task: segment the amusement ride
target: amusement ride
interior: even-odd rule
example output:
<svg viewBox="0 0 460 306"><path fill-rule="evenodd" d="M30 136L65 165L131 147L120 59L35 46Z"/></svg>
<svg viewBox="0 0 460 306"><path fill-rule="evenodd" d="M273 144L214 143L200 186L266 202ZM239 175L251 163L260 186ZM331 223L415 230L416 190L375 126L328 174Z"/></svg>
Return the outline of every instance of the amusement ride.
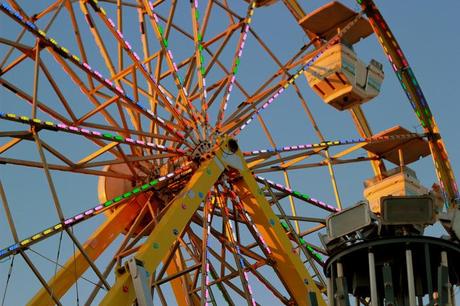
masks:
<svg viewBox="0 0 460 306"><path fill-rule="evenodd" d="M0 96L0 168L3 173L22 173L16 187L17 199L6 184L0 183L2 209L1 230L11 243L0 247L0 263L8 267L2 306L12 290L26 294L30 305L332 305L455 305L454 288L460 281L460 223L457 211L458 189L445 146L420 84L384 17L372 0L357 0L352 8L335 0L308 12L301 0L69 0L35 1L3 0L0 4ZM401 85L401 102L411 106L420 126L415 129L395 125L374 133L363 108L379 96L386 75L394 74ZM297 49L269 45L262 27L257 29L258 15L275 6L280 8L279 16L270 16L271 21L283 34L285 24L294 25L304 34ZM328 139L320 124L328 119L317 115L310 97L321 100L322 111L346 120L341 139ZM368 37L375 37L389 62L366 61L357 53L359 43ZM337 167L348 167L354 185L365 184L354 204L342 201L346 190L337 178ZM429 155L438 181L430 187L423 186L411 166ZM14 211L17 206L36 212L37 224L27 224L36 231L24 233L25 224ZM17 266L41 285L35 293L24 287L28 279L12 282ZM331 189L331 204L315 197L320 184ZM442 237L427 236L424 229L432 224L446 231ZM369 176L358 179L352 169L366 164ZM27 195L38 199L26 204L20 200ZM295 135L288 131L288 125L297 127Z"/></svg>

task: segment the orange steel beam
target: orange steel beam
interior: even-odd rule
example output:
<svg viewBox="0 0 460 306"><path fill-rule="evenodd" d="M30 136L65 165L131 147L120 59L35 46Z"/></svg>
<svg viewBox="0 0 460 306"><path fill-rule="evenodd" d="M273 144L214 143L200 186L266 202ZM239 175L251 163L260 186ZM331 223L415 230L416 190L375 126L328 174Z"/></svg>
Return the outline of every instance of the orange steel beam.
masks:
<svg viewBox="0 0 460 306"><path fill-rule="evenodd" d="M170 247L181 234L204 198L207 193L219 177L224 170L223 164L216 157L202 163L185 187L175 198L169 205L169 207L161 219L135 256L139 260L143 262L145 270L152 273L160 263L167 255ZM129 305L135 298L135 293L130 274L127 270L126 272L118 275L114 284L102 301L100 305L120 306ZM222 156L222 151L217 153Z"/></svg>
<svg viewBox="0 0 460 306"><path fill-rule="evenodd" d="M429 144L437 175L446 196L449 207L456 207L458 198L458 188L456 182L443 141L439 133L438 127L431 112L426 100L413 72L398 43L380 12L372 0L357 0L363 10L366 14L376 35L394 70L425 132L428 136Z"/></svg>
<svg viewBox="0 0 460 306"><path fill-rule="evenodd" d="M177 305L179 306L200 305L200 301L198 297L194 293L189 296L190 284L192 283L189 273L182 276L174 279L170 283L176 298ZM169 275L173 275L183 270L184 266L183 261L183 257L179 249L177 249L172 259L167 268L166 273Z"/></svg>
<svg viewBox="0 0 460 306"><path fill-rule="evenodd" d="M279 219L274 213L254 178L250 170L246 168L242 171L240 170L241 179L234 184L237 193L245 209L251 217L271 251L272 259L274 263L273 267L277 272L289 293L294 300L296 305L312 305L311 295L315 295L318 305L326 305L322 297L320 290L306 269L298 255L293 251L293 247L280 223Z"/></svg>
<svg viewBox="0 0 460 306"><path fill-rule="evenodd" d="M145 195L140 195L131 202L118 208L91 236L83 245L84 250L93 261L97 259L103 252L137 216L139 209L149 198ZM79 277L83 275L85 271L89 268L89 263L80 252L77 252L74 258L69 259L63 267L48 283L56 298L60 299L72 286ZM55 305L55 302L43 287L27 304L33 306Z"/></svg>
<svg viewBox="0 0 460 306"><path fill-rule="evenodd" d="M270 207L261 190L258 186L251 172L247 167L242 154L239 150L233 153L227 139L213 158L202 163L185 187L171 202L168 209L145 242L135 256L137 260L142 262L146 271L152 273L167 255L170 247L181 234L204 199L206 194L216 182L226 168L232 171L237 170L243 178L237 184L243 204L258 228L271 251L275 269L285 284L294 301L298 305L312 305L311 299L314 295L318 305L326 305L317 286L299 257L292 250L292 245L281 225L279 220ZM135 300L135 293L131 277L127 270L117 275L115 283L101 302L101 305L119 306L128 305Z"/></svg>

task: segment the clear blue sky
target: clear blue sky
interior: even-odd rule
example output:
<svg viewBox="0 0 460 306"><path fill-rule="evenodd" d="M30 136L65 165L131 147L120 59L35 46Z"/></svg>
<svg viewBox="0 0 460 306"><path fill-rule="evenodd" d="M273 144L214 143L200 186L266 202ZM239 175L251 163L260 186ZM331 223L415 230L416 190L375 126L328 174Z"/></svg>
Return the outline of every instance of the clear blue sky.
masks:
<svg viewBox="0 0 460 306"><path fill-rule="evenodd" d="M399 42L424 92L445 141L454 172L459 176L460 158L460 145L457 126L460 103L457 93L460 87L459 71L460 67L458 30L460 26L460 2L455 0L435 1L408 0L402 1L381 1L376 2ZM0 178L5 188L20 237L24 238L58 221L42 171L10 166L0 165ZM373 131L377 132L398 124L412 130L422 131L406 97L374 36L356 45L357 54L366 61L374 58L384 64L385 78L381 95L364 107ZM253 27L279 57L285 60L293 55L306 40L303 33L285 8L280 3L270 7L255 11ZM298 113L298 103L294 103L295 96L291 89L262 115L279 145L289 145L318 141L307 121L306 117ZM96 178L73 174L55 173L54 178L65 214L70 216L98 203ZM335 111L321 102L308 87L304 79L299 79L299 84L323 132L328 139L349 139L357 136L348 113ZM336 166L336 173L343 203L348 206L362 199L362 181L372 176L369 164ZM40 285L21 258L17 256L7 296L5 305L21 305L28 301ZM292 172L292 183L295 188L330 203L335 203L326 168ZM237 80L254 87L261 83L273 69L273 64L253 46L250 35ZM255 121L239 138L243 151L268 147L268 143L262 134L260 126ZM30 114L30 109L19 103L16 97L0 86L0 112L11 112L21 114ZM65 136L49 133L45 135L50 143L65 142L65 150L74 161L83 155L76 136ZM413 166L422 182L429 187L436 180L431 158L425 158ZM3 13L0 17L0 37L13 38L19 30ZM13 241L2 209L0 212L0 248L10 245ZM28 73L11 75L5 78L20 83L31 92L32 70L30 65L23 69ZM50 241L38 244L34 249L53 259L56 255L57 237L52 237ZM30 143L7 155L9 157L38 159L35 147ZM31 253L31 257L46 278L54 273L54 265ZM76 226L76 235L83 241L101 220L102 216L88 222L88 226ZM62 85L68 95L74 96L76 103L85 98L68 81ZM3 293L9 261L0 262L0 295ZM60 262L72 255L72 243L65 237ZM69 31L64 28L54 27L51 32L65 42ZM302 1L303 7L310 11L328 1ZM186 46L175 45L171 39L171 49L180 56L189 53ZM60 69L48 56L47 60L58 78L63 75ZM21 127L0 121L0 131ZM65 300L67 305L74 305L75 292L70 292ZM260 304L267 304L269 300L267 296L257 294L256 299ZM39 97L46 99L56 99L45 92L39 92ZM242 102L236 92L231 102L236 105ZM84 281L79 283L82 293L89 288ZM0 44L0 60L4 56L6 48ZM278 175L266 175L280 182L282 178ZM353 8L357 8L353 1L342 1ZM96 280L95 274L87 273L89 279ZM187 10L182 18L190 18ZM34 6L42 6L41 2L34 2ZM7 140L0 138L0 146ZM26 43L32 43L29 35ZM309 209L300 213L309 214Z"/></svg>

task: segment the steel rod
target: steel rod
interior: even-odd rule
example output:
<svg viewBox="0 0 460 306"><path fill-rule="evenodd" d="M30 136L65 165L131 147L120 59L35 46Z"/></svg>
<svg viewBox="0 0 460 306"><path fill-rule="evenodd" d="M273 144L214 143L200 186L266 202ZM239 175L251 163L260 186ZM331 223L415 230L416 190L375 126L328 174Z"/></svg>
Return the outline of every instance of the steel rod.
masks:
<svg viewBox="0 0 460 306"><path fill-rule="evenodd" d="M370 250L368 254L369 274L370 285L371 297L371 305L374 306L378 306L378 302L377 283L375 265L375 260L374 253ZM411 304L414 305L416 304Z"/></svg>
<svg viewBox="0 0 460 306"><path fill-rule="evenodd" d="M414 274L413 265L412 252L409 248L405 251L406 261L407 280L408 282L408 291L409 305L416 305L415 286Z"/></svg>

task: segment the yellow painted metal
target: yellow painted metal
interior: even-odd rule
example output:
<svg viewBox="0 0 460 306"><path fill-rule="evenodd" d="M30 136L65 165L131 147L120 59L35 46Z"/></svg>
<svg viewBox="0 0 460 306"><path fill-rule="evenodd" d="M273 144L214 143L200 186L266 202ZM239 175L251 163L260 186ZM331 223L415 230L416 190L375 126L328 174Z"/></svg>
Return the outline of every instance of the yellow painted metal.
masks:
<svg viewBox="0 0 460 306"><path fill-rule="evenodd" d="M245 209L251 217L271 251L272 258L275 263L273 267L276 271L294 299L296 305L311 305L307 297L311 293L315 293L319 305L326 305L321 295L321 291L316 285L309 273L297 254L292 250L292 245L284 231L277 216L274 213L258 185L249 169L245 167L240 173L242 179L235 183L235 189Z"/></svg>
<svg viewBox="0 0 460 306"><path fill-rule="evenodd" d="M168 253L169 248L178 237L190 220L204 198L207 192L214 184L224 170L224 166L219 160L219 156L223 152L218 152L216 157L203 163L198 169L180 194L169 204L170 206L150 235L135 256L139 260L143 262L147 272L152 273ZM127 272L118 275L115 283L101 302L101 305L119 306L129 305L135 298L135 294L130 274Z"/></svg>
<svg viewBox="0 0 460 306"><path fill-rule="evenodd" d="M109 217L101 227L95 232L91 236L83 245L84 250L93 261L97 259L102 253L135 218L140 208L149 198L145 195L139 195L137 198L122 206L113 213ZM89 266L88 262L79 251L73 257L68 260L61 270L48 282L48 286L52 290L55 297L59 299L66 294L67 290L71 288L74 284L76 279L83 275ZM28 305L33 306L56 305L46 290L43 288L29 301Z"/></svg>
<svg viewBox="0 0 460 306"><path fill-rule="evenodd" d="M318 288L297 254L293 250L292 245L284 231L277 216L275 215L250 171L247 167L241 152L231 153L227 142L219 149L214 158L203 162L184 188L169 205L168 209L135 256L139 260L143 262L146 271L152 273L167 255L170 247L182 232L189 222L205 196L226 168L230 170L237 170L242 176L235 186L245 208L252 218L267 244L271 249L274 266L297 305L310 305L308 298L309 294L315 294L319 305L326 305ZM115 283L104 298L100 305L120 306L128 305L134 301L135 294L130 275L127 271L117 276Z"/></svg>
<svg viewBox="0 0 460 306"><path fill-rule="evenodd" d="M200 299L194 294L190 296L189 295L188 291L192 282L189 273L182 276L174 279L170 281L171 286L173 291L176 298L177 305L181 306L200 305ZM183 270L184 268L183 258L182 254L178 248L175 253L166 271L168 275L173 275Z"/></svg>

